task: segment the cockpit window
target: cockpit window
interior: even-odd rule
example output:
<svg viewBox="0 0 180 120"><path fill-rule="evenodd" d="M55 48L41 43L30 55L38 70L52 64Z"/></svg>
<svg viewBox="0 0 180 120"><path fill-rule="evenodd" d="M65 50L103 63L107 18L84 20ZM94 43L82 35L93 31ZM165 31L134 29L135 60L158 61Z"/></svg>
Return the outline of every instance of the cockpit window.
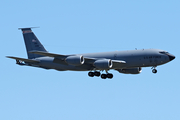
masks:
<svg viewBox="0 0 180 120"><path fill-rule="evenodd" d="M168 52L164 51L158 53L165 54L170 54Z"/></svg>

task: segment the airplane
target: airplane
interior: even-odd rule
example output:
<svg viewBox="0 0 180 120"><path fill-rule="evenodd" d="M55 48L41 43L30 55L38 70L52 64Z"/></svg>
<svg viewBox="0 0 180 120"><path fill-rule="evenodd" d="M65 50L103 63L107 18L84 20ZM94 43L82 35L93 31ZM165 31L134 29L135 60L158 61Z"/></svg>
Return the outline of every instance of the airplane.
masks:
<svg viewBox="0 0 180 120"><path fill-rule="evenodd" d="M16 60L16 64L24 66L29 66L42 68L47 69L54 69L60 71L68 71L66 70L75 71L89 71L88 74L89 77L95 77L93 76L99 77L100 75L102 79L106 79L107 78L111 79L113 78L113 74L108 72L110 70L115 70L119 72L119 73L130 74L138 74L142 72L142 67L152 67L152 71L153 73L157 73L157 71L156 67L160 65L162 65L171 61L176 57L166 51L158 49L147 49L135 50L119 51L107 52L97 53L77 54L63 55L61 54L49 53L44 47L33 32L31 27L27 28L18 28L23 31L22 32L26 48L28 58L29 59L10 56L5 56L8 58L14 59ZM100 73L104 71L107 73Z"/></svg>

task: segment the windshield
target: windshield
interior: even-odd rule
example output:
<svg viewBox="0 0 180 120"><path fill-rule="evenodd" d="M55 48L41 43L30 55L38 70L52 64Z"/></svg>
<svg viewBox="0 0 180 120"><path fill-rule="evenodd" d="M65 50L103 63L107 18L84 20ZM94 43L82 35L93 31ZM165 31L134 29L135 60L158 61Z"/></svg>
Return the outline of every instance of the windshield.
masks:
<svg viewBox="0 0 180 120"><path fill-rule="evenodd" d="M167 54L165 55L169 54L169 53L165 51L162 51L158 53L165 54Z"/></svg>

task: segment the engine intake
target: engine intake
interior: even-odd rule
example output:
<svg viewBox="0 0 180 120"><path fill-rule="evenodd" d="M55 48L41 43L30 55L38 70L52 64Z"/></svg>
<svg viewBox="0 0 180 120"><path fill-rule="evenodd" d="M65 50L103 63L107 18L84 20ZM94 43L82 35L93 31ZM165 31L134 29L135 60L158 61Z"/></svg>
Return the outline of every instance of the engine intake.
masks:
<svg viewBox="0 0 180 120"><path fill-rule="evenodd" d="M112 68L113 65L112 60L108 59L105 59L101 60L97 60L94 62L94 66L99 69L104 70Z"/></svg>
<svg viewBox="0 0 180 120"><path fill-rule="evenodd" d="M118 72L126 74L137 74L141 73L142 69L141 67L137 67L139 68L135 68L123 69L116 69Z"/></svg>
<svg viewBox="0 0 180 120"><path fill-rule="evenodd" d="M65 59L65 62L69 64L70 65L78 66L84 64L84 60L85 61L83 56L81 55L79 56L70 56Z"/></svg>

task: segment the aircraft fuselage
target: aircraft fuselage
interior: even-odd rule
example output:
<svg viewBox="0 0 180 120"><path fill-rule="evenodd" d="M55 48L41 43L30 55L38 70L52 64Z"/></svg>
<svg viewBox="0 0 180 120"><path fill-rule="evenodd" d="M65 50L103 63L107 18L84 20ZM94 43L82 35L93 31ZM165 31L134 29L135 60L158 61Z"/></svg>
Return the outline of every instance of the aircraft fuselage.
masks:
<svg viewBox="0 0 180 120"><path fill-rule="evenodd" d="M138 50L120 51L109 52L97 53L79 54L73 54L76 55L81 55L85 57L100 59L102 59L121 60L126 61L126 64L117 65L115 66L113 65L111 69L122 69L139 67L143 67L156 66L164 64L170 61L171 61L169 56L171 55L169 54L163 54L159 52L163 52L163 50L155 49L141 49L143 50ZM55 69L61 71L69 70L76 71L87 71L95 69L94 66L88 64L84 64L80 66L76 66L65 64L59 64L54 62L53 63L54 59L53 57L39 57L41 58L36 58L36 60L42 61L37 65L47 69ZM171 56L173 56L172 54Z"/></svg>

